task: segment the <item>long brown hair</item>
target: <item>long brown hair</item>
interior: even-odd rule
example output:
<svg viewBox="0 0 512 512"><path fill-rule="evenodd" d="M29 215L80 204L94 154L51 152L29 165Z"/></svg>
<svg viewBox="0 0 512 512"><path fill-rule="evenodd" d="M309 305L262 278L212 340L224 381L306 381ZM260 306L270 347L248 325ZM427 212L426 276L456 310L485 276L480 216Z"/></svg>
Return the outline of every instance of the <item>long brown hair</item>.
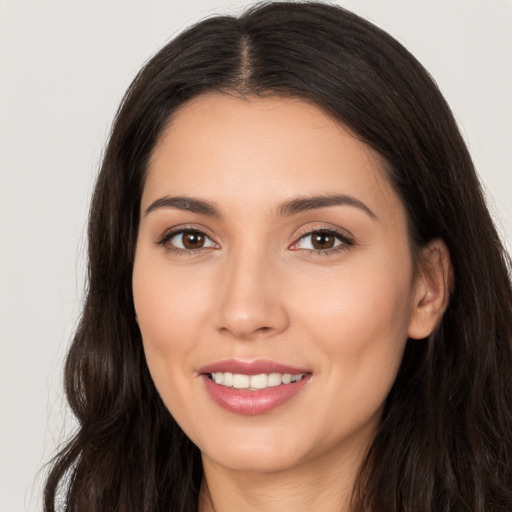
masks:
<svg viewBox="0 0 512 512"><path fill-rule="evenodd" d="M454 290L440 327L427 340L409 341L396 381L386 403L381 424L360 470L353 496L353 511L432 512L458 511L489 512L512 510L512 291L509 261L490 218L471 159L451 113L431 77L408 51L382 30L342 8L326 4L278 2L258 5L238 17L214 17L196 24L173 40L148 62L133 81L118 111L95 189L90 212L88 286L84 310L65 365L65 385L68 400L80 427L52 462L44 494L45 511L104 512L196 511L202 470L199 451L182 432L158 396L147 368L133 306L131 278L141 197L148 159L169 117L187 100L207 91L224 91L241 95L277 95L302 98L320 105L384 158L391 181L406 208L412 247L419 248L433 238L441 238L449 248L454 269Z"/></svg>

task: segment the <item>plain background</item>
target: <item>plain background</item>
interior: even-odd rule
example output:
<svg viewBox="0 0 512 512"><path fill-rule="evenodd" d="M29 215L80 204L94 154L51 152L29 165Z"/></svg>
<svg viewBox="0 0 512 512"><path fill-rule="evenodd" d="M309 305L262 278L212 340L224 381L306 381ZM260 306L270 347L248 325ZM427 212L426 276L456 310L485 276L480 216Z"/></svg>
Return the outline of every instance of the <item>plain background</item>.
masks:
<svg viewBox="0 0 512 512"><path fill-rule="evenodd" d="M0 0L0 397L0 512L41 511L41 467L74 424L66 409L61 388L61 371L64 354L80 311L84 279L85 224L90 193L113 115L126 87L145 60L175 34L195 20L220 12L236 13L249 2L193 0L182 1L132 0L106 1ZM338 3L370 19L399 39L429 69L454 110L480 173L499 227L509 248L512 244L512 170L512 0L342 0Z"/></svg>

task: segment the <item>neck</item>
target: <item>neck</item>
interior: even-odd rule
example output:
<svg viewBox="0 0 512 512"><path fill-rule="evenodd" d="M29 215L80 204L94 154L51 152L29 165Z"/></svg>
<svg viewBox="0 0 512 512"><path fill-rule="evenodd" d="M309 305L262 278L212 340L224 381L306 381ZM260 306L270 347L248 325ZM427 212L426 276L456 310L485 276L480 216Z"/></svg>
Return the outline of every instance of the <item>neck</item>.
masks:
<svg viewBox="0 0 512 512"><path fill-rule="evenodd" d="M245 472L228 469L217 464L203 455L204 477L200 493L199 512L238 512L242 510L249 512L268 512L278 510L282 512L310 512L315 509L324 512L349 512L351 495L362 458L361 453L347 454L341 458L339 453L335 452L329 457L320 460L308 461L305 465L274 472Z"/></svg>

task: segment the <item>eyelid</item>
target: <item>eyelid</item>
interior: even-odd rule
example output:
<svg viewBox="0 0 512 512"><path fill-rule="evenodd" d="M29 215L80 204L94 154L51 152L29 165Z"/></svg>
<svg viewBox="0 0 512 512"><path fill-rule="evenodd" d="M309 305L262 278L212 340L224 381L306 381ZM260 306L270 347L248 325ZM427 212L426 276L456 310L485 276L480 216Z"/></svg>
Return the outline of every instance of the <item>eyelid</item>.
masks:
<svg viewBox="0 0 512 512"><path fill-rule="evenodd" d="M180 253L193 254L205 250L210 250L213 248L218 248L219 244L214 240L212 236L208 234L206 229L202 227L198 227L197 225L181 225L177 226L174 226L164 231L159 237L156 242L157 245L161 246L170 251ZM211 242L213 246L202 247L195 249L186 249L170 245L169 243L172 238L186 232L193 232L202 234Z"/></svg>
<svg viewBox="0 0 512 512"><path fill-rule="evenodd" d="M342 250L348 249L355 244L353 236L345 230L337 227L324 225L304 228L295 236L295 240L289 247L288 249L310 253L321 254L333 253ZM316 249L294 248L299 242L305 238L314 234L315 233L327 233L332 235L342 243L328 249Z"/></svg>
<svg viewBox="0 0 512 512"><path fill-rule="evenodd" d="M320 225L313 227L304 227L295 235L293 243L288 248L292 250L316 254L330 254L342 250L346 250L354 245L354 240L352 235L345 230L331 225ZM207 250L216 249L221 247L208 232L209 230L201 226L193 225L178 225L170 228L164 231L155 242L158 245L163 247L167 250L177 253L192 254ZM174 237L187 232L194 232L202 234L210 241L212 245L195 249L187 249L174 246L168 243ZM327 233L333 235L340 243L331 248L325 249L311 249L294 247L303 239L316 233Z"/></svg>

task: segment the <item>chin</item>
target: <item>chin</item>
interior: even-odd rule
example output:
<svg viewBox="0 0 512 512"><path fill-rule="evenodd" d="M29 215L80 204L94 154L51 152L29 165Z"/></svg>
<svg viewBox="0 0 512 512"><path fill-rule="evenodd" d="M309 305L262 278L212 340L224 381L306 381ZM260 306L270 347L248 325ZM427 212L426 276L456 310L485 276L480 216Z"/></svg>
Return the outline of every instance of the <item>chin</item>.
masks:
<svg viewBox="0 0 512 512"><path fill-rule="evenodd" d="M216 465L231 471L243 473L270 473L283 472L299 465L300 461L295 458L291 453L274 450L270 451L262 450L260 446L252 449L245 447L240 448L233 444L229 449L221 450L215 450L210 453L202 452L203 463L211 462Z"/></svg>

